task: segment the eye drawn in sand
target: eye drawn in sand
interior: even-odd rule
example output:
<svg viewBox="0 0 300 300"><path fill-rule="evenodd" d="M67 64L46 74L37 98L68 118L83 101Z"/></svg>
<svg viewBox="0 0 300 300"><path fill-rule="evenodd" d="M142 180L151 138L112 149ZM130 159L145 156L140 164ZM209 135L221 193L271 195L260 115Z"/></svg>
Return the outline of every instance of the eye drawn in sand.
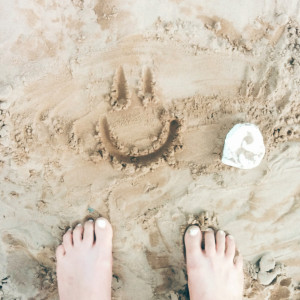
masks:
<svg viewBox="0 0 300 300"><path fill-rule="evenodd" d="M146 68L143 73L139 91L138 95L142 102L144 106L147 106L148 103L157 103L158 101L156 94L155 83L152 72L151 72L150 68Z"/></svg>
<svg viewBox="0 0 300 300"><path fill-rule="evenodd" d="M131 103L129 90L128 89L128 85L125 76L124 71L122 67L119 67L116 72L113 81L111 88L110 99L110 103L113 109L115 110L119 110L128 108Z"/></svg>
<svg viewBox="0 0 300 300"><path fill-rule="evenodd" d="M174 153L182 148L182 144L180 140L180 135L183 121L173 114L167 111L158 100L154 87L153 75L150 69L146 69L143 73L141 83L138 90L133 89L129 90L123 69L119 68L114 77L110 97L110 104L112 109L104 118L100 120L99 129L99 134L101 142L98 152L103 158L108 159L116 166L121 169L132 166L136 169L155 164L165 161L170 165L176 165Z"/></svg>

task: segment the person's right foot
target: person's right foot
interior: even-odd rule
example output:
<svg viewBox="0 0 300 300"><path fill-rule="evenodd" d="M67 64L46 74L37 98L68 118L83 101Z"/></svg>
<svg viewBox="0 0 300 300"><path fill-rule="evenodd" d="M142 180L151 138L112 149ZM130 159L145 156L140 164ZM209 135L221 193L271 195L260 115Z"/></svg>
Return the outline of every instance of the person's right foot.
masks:
<svg viewBox="0 0 300 300"><path fill-rule="evenodd" d="M234 261L235 251L235 243L232 236L226 236L224 231L219 230L216 235L216 240L213 229L202 233L198 226L193 225L188 228L185 235L186 259L190 300L241 300L243 297L243 259L239 255ZM205 246L203 251L201 247L202 236L204 233L204 242Z"/></svg>

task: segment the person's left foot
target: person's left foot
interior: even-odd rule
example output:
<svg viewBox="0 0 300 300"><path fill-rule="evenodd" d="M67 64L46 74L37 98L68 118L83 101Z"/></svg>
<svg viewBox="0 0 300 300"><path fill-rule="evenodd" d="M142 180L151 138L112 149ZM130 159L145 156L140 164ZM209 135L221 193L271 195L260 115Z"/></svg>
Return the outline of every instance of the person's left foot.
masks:
<svg viewBox="0 0 300 300"><path fill-rule="evenodd" d="M109 222L103 218L98 218L94 224L93 220L87 221L84 225L78 224L73 231L68 230L63 237L63 243L56 249L57 265L57 277L60 300L97 300L107 300L111 299L112 263L112 228Z"/></svg>

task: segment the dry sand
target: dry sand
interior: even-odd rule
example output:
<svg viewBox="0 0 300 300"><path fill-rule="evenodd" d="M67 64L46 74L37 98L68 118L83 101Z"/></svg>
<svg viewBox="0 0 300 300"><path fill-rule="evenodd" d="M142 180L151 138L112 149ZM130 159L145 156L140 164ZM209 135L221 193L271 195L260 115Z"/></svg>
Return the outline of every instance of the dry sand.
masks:
<svg viewBox="0 0 300 300"><path fill-rule="evenodd" d="M187 299L182 235L188 223L199 222L202 227L211 226L220 227L234 235L245 260L245 299L299 299L300 261L300 147L300 1L249 1L111 0L66 0L58 1L48 0L8 1L0 0L0 172L1 179L0 200L0 299L57 299L55 268L55 250L66 228L89 217L106 216L114 228L114 266L113 299ZM252 170L239 170L220 163L225 135L233 125L240 122L250 122L258 125L263 134L267 152L260 166Z"/></svg>

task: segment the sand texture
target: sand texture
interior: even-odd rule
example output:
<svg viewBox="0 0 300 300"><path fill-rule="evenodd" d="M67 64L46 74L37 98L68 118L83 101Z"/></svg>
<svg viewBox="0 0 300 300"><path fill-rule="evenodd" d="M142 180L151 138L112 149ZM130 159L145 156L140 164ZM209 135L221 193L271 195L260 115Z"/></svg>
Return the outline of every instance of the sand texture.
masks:
<svg viewBox="0 0 300 300"><path fill-rule="evenodd" d="M114 260L113 299L169 299L173 300L188 299L182 235L188 223L197 223L202 227L221 228L235 236L239 249L245 260L245 299L300 299L300 57L300 1L251 1L109 0L48 0L0 1L0 299L58 299L55 269L55 251L67 227L92 217L104 216L110 220L114 229L113 252ZM235 124L244 122L257 124L264 138L266 153L262 163L252 170L242 170L222 164L221 159L226 134Z"/></svg>

